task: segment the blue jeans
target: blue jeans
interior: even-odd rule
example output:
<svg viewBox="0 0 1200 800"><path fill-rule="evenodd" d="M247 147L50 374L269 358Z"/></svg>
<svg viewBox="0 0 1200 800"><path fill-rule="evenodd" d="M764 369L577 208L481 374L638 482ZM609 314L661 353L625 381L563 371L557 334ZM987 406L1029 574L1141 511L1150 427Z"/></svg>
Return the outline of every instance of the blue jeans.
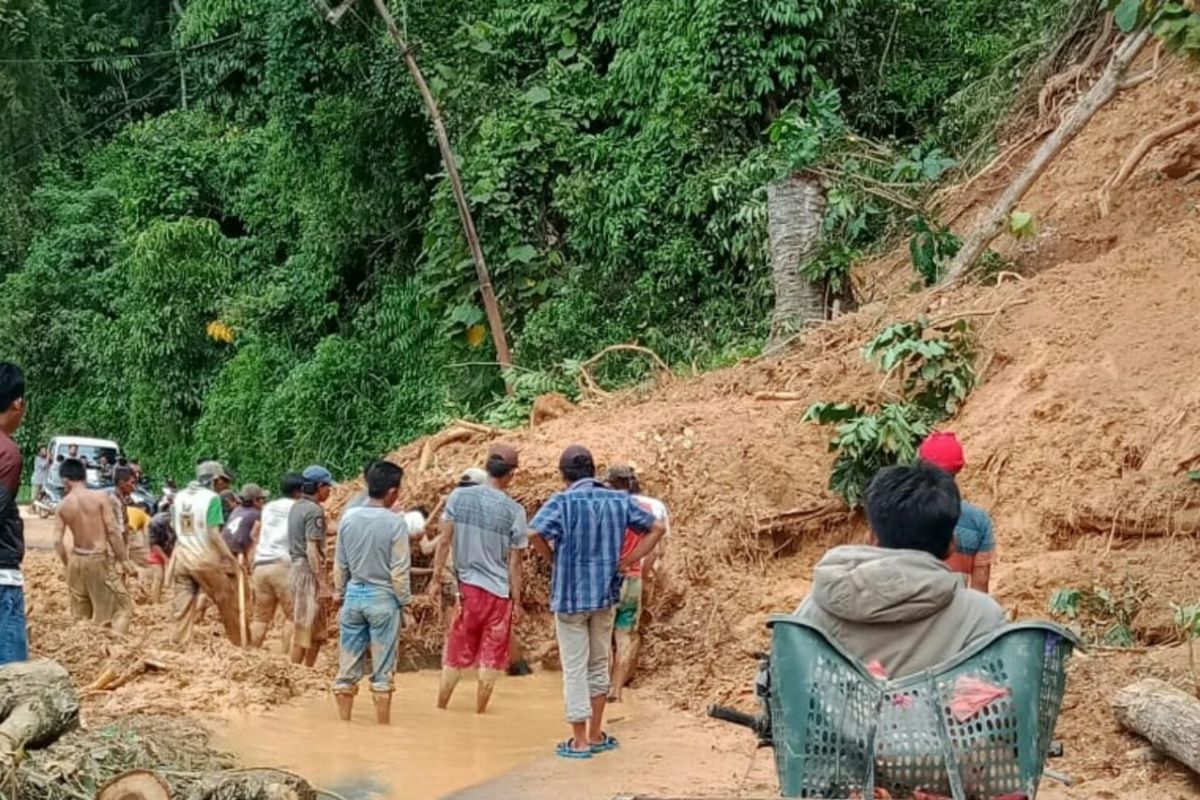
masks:
<svg viewBox="0 0 1200 800"><path fill-rule="evenodd" d="M372 692L387 693L392 692L401 620L401 604L392 589L368 584L352 583L347 587L339 617L339 669L332 688L335 694L352 694L364 675L366 654L370 647L372 666L370 682Z"/></svg>
<svg viewBox="0 0 1200 800"><path fill-rule="evenodd" d="M0 586L0 664L28 661L27 637L23 586Z"/></svg>

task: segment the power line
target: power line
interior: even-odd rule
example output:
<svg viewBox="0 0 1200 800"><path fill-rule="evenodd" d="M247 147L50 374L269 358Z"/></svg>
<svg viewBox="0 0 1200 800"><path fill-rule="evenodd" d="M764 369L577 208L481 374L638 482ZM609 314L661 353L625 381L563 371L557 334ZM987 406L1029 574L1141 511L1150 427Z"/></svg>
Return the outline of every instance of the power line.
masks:
<svg viewBox="0 0 1200 800"><path fill-rule="evenodd" d="M87 58L62 58L42 59L38 58L24 59L0 59L0 64L54 64L81 63L88 64L100 61L127 59L140 59L176 55L182 52L189 52L213 46L238 37L240 32L231 34L206 42L174 49L153 51L138 53L99 55Z"/></svg>

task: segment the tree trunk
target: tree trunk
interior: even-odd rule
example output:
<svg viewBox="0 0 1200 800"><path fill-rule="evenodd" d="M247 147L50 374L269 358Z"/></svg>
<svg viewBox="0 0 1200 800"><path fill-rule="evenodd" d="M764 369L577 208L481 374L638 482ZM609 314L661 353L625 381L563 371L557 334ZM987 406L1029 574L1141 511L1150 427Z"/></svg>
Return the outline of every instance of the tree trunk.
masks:
<svg viewBox="0 0 1200 800"><path fill-rule="evenodd" d="M0 667L0 768L0 781L4 787L11 787L22 751L27 748L47 745L78 724L79 703L67 671L57 663L50 660L11 664Z"/></svg>
<svg viewBox="0 0 1200 800"><path fill-rule="evenodd" d="M1154 747L1183 764L1196 773L1200 773L1200 700L1157 679L1144 679L1119 691L1112 702L1114 713L1120 724L1148 740Z"/></svg>
<svg viewBox="0 0 1200 800"><path fill-rule="evenodd" d="M415 58L414 52L405 40L384 0L373 0L377 11L386 23L389 33L399 48L420 95L427 109L458 210L466 239L473 259L482 298L496 350L498 364L505 370L512 364L507 338L497 300L458 170L456 160L436 101Z"/></svg>
<svg viewBox="0 0 1200 800"><path fill-rule="evenodd" d="M775 292L775 305L766 352L777 350L807 324L826 319L825 286L809 280L801 271L802 265L814 252L819 243L826 202L823 188L815 177L800 174L768 186L768 231L773 283Z"/></svg>
<svg viewBox="0 0 1200 800"><path fill-rule="evenodd" d="M959 253L952 263L943 280L945 286L954 283L980 258L994 239L1004 231L1010 215L1020 201L1062 149L1066 147L1104 105L1108 103L1121 89L1130 64L1151 37L1151 29L1147 26L1130 37L1117 49L1101 77L1063 120L971 234L967 236Z"/></svg>

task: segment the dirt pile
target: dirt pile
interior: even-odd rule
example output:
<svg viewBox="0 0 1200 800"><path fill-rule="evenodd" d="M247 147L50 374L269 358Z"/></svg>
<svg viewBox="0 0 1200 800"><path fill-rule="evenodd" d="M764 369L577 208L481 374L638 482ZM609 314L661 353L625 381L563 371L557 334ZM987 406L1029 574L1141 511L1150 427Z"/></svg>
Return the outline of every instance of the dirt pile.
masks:
<svg viewBox="0 0 1200 800"><path fill-rule="evenodd" d="M879 377L863 363L858 350L883 323L918 315L967 315L979 339L981 384L951 424L967 444L969 465L963 476L964 492L993 513L1001 546L995 592L1018 616L1046 616L1049 595L1058 588L1134 587L1139 607L1130 628L1141 645L1173 641L1172 605L1197 602L1196 591L1179 565L1191 562L1200 525L1200 490L1184 473L1200 462L1200 337L1196 333L1200 295L1200 182L1177 166L1200 142L1195 134L1148 159L1114 200L1114 214L1100 218L1098 192L1143 133L1177 118L1200 89L1200 75L1177 63L1159 78L1121 96L1071 145L1021 204L1036 219L1037 238L997 244L1011 265L998 286L969 286L945 294L907 294L910 279L891 257L867 268L863 282L874 295L863 310L816 330L787 355L664 386L650 395L605 402L500 438L520 446L523 466L515 494L532 511L560 484L554 465L563 446L576 441L592 448L600 465L628 461L640 468L647 491L669 503L675 527L665 558L673 589L657 609L638 684L691 708L748 695L753 666L749 653L767 644L762 624L769 612L791 609L805 594L812 564L828 546L862 535L862 524L842 512L825 487L831 456L825 451L828 431L800 422L808 402L870 398L880 393ZM1122 654L1079 660L1063 725L1069 768L1088 778L1145 780L1149 768L1120 760L1137 742L1115 732L1106 699L1130 674L1138 656ZM410 471L405 490L413 501L434 505L462 469L482 461L490 436L476 432L429 453L423 440L393 454ZM1006 185L1009 169L979 180L964 200L963 224ZM755 391L796 392L797 402L756 402ZM1184 779L1163 767L1168 780Z"/></svg>
<svg viewBox="0 0 1200 800"><path fill-rule="evenodd" d="M1200 602L1184 567L1195 560L1200 520L1200 490L1185 474L1200 463L1200 213L1200 182L1180 165L1200 144L1195 134L1148 159L1114 200L1114 214L1099 218L1097 193L1141 135L1180 116L1190 97L1200 96L1200 75L1176 63L1158 78L1122 95L1070 146L1021 204L1037 221L1036 239L997 245L1011 263L998 286L973 285L942 293L908 293L912 279L897 257L882 259L861 275L870 302L858 312L816 329L781 359L757 361L592 404L520 431L492 433L467 425L457 434L413 442L390 456L406 468L405 502L436 508L464 468L481 464L491 440L517 444L523 463L513 493L532 512L561 484L555 467L562 448L574 442L590 446L602 468L617 461L636 465L646 490L669 505L674 527L663 560L671 585L656 600L637 686L685 707L749 699L754 651L766 646L766 615L791 609L806 594L812 565L829 546L861 537L865 529L827 490L829 430L801 422L809 402L878 398L881 377L863 362L859 349L883 324L921 314L968 317L979 341L981 383L952 424L968 447L963 492L992 513L1001 547L994 582L997 595L1017 616L1046 616L1049 594L1061 588L1118 590L1129 579L1139 606L1128 625L1141 646L1175 640L1171 606ZM61 577L45 556L30 556L29 592L33 650L62 660L82 684L92 681L106 662L164 661L123 687L87 701L94 711L188 713L266 706L324 686L333 669L330 655L317 672L293 668L274 652L245 652L229 646L210 620L186 656L167 655L167 608L138 608L133 637L120 642L68 621ZM1152 781L1170 797L1196 789L1171 766L1126 761L1137 740L1118 734L1107 708L1109 695L1144 667L1190 687L1177 649L1152 653L1099 653L1076 660L1060 730L1068 755L1059 765L1082 780L1077 796L1130 796ZM544 564L531 564L528 611L539 612L522 633L534 648L549 640ZM430 601L417 602L409 641L434 652L440 641L440 621ZM982 177L959 201L965 221L1006 185L1007 172ZM755 400L760 391L794 392L793 402ZM336 511L358 487L350 483L332 503Z"/></svg>
<svg viewBox="0 0 1200 800"><path fill-rule="evenodd" d="M30 552L25 563L31 656L56 659L66 667L82 694L83 706L92 719L101 720L141 713L164 716L218 715L232 711L260 711L302 694L327 687L335 655L327 652L319 671L292 665L280 652L277 636L262 650L243 650L228 643L212 609L195 631L187 651L179 652L171 646L170 603L136 604L131 633L124 637L71 619L62 567L53 555ZM125 682L110 690L88 690L108 669Z"/></svg>

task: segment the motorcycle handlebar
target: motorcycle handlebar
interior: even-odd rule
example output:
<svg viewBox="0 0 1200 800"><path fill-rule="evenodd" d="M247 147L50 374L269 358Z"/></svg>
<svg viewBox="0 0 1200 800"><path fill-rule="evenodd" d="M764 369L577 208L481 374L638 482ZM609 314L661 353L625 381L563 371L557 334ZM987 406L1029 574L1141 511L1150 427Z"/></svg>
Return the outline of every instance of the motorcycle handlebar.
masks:
<svg viewBox="0 0 1200 800"><path fill-rule="evenodd" d="M760 721L757 716L749 714L730 708L714 704L709 706L707 712L709 717L745 727L759 733Z"/></svg>

